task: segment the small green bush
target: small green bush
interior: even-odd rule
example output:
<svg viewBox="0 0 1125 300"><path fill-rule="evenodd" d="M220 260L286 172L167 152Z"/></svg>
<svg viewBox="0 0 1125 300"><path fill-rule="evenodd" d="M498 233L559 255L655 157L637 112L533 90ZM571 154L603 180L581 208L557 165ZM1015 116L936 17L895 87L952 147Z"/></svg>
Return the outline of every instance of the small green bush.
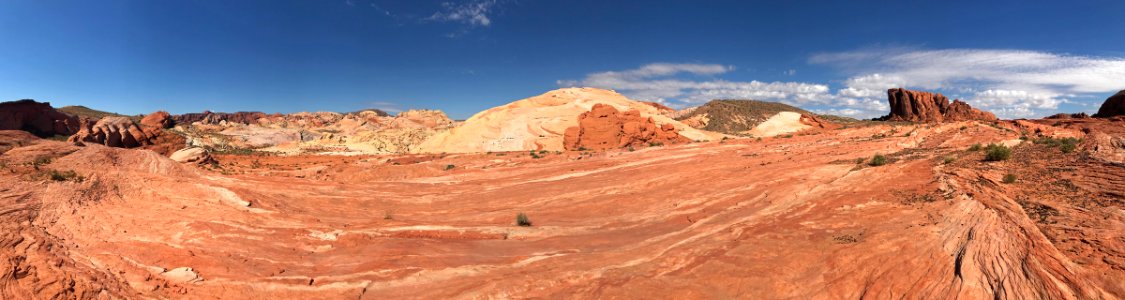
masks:
<svg viewBox="0 0 1125 300"><path fill-rule="evenodd" d="M1016 182L1017 178L1016 175L1012 174L1009 173L1009 174L1004 175L1002 182L1006 184L1010 184Z"/></svg>
<svg viewBox="0 0 1125 300"><path fill-rule="evenodd" d="M1076 148L1076 145L1074 144L1064 144L1060 146L1060 150L1064 153L1069 153L1073 152Z"/></svg>
<svg viewBox="0 0 1125 300"><path fill-rule="evenodd" d="M990 144L985 148L986 153L985 157L985 161L1001 161L1006 160L1010 158L1012 152L1010 148L1001 144Z"/></svg>
<svg viewBox="0 0 1125 300"><path fill-rule="evenodd" d="M967 150L972 151L977 151L981 150L982 146L980 143L977 143L973 145Z"/></svg>
<svg viewBox="0 0 1125 300"><path fill-rule="evenodd" d="M870 166L881 166L886 164L888 159L884 156L880 154L875 154L877 155L874 155L869 163Z"/></svg>
<svg viewBox="0 0 1125 300"><path fill-rule="evenodd" d="M952 155L948 155L943 158L943 163L945 164L949 164L954 162L955 160L956 162L956 157Z"/></svg>
<svg viewBox="0 0 1125 300"><path fill-rule="evenodd" d="M452 164L448 164L447 166L446 164L445 170L451 170L455 168L456 166Z"/></svg>
<svg viewBox="0 0 1125 300"><path fill-rule="evenodd" d="M529 227L533 225L525 213L519 212L516 217L516 222L518 226L525 227Z"/></svg>

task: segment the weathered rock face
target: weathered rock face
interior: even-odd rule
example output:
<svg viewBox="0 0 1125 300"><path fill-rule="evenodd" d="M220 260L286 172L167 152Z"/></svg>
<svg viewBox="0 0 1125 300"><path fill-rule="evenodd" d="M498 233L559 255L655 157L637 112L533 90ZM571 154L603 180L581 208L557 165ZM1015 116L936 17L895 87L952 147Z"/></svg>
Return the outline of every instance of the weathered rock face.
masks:
<svg viewBox="0 0 1125 300"><path fill-rule="evenodd" d="M223 121L233 123L250 124L254 124L258 122L258 120L269 115L261 112L246 112L224 113L214 113L209 111L205 111L201 113L191 113L173 116L172 119L175 124L191 124L197 122L209 124L217 124Z"/></svg>
<svg viewBox="0 0 1125 300"><path fill-rule="evenodd" d="M79 130L79 119L60 112L52 108L50 104L45 102L41 103L28 99L0 103L0 130L22 130L41 137L50 137L56 135L71 135Z"/></svg>
<svg viewBox="0 0 1125 300"><path fill-rule="evenodd" d="M130 119L125 117L106 117L92 124L86 119L83 120L83 128L77 133L67 140L72 142L77 141L102 144L110 147L133 148L151 144L150 139L153 137Z"/></svg>
<svg viewBox="0 0 1125 300"><path fill-rule="evenodd" d="M655 143L662 144L669 144L690 142L690 140L678 134L674 125L670 124L657 125L651 117L642 117L639 111L633 110L620 112L611 105L595 104L590 111L583 113L579 115L578 126L567 128L563 139L564 147L568 150L574 150L585 149L598 150L647 145Z"/></svg>
<svg viewBox="0 0 1125 300"><path fill-rule="evenodd" d="M888 90L888 99L891 110L890 114L880 119L887 121L922 122L936 122L978 120L997 120L993 114L972 108L968 104L958 100L951 104L944 94L909 90L899 88Z"/></svg>
<svg viewBox="0 0 1125 300"><path fill-rule="evenodd" d="M1125 90L1123 90L1108 98L1101 106L1095 117L1099 117L1106 118L1121 115L1125 115Z"/></svg>

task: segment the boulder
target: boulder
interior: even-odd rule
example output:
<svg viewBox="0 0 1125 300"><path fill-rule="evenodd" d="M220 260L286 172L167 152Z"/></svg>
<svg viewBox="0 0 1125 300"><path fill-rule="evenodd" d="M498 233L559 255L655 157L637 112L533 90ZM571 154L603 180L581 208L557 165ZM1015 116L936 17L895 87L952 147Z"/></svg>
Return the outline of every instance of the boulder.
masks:
<svg viewBox="0 0 1125 300"><path fill-rule="evenodd" d="M1121 115L1125 115L1125 90L1123 90L1106 99L1094 116L1096 117L1105 118Z"/></svg>
<svg viewBox="0 0 1125 300"><path fill-rule="evenodd" d="M888 100L890 107L890 114L878 119L886 121L927 122L948 122L972 120L980 120L989 121L998 119L993 114L973 108L963 101L956 100L951 104L945 96L939 93L907 90L900 88L888 89Z"/></svg>
<svg viewBox="0 0 1125 300"><path fill-rule="evenodd" d="M176 151L169 156L174 161L182 163L187 163L206 164L215 162L214 158L210 155L208 151L203 148L197 147L191 147Z"/></svg>
<svg viewBox="0 0 1125 300"><path fill-rule="evenodd" d="M162 111L158 111L144 117L140 123L142 126L157 129L165 129L170 128L174 125L174 121L169 113Z"/></svg>
<svg viewBox="0 0 1125 300"><path fill-rule="evenodd" d="M691 142L688 138L681 136L673 124L663 124L658 126L651 117L642 117L639 111L633 110L622 112L610 105L600 104L595 104L590 111L580 114L578 118L579 125L566 129L563 138L564 148L568 150L578 150L583 149L600 150L652 144L670 144Z"/></svg>
<svg viewBox="0 0 1125 300"><path fill-rule="evenodd" d="M70 135L76 133L80 127L80 120L76 117L65 114L56 110L47 102L38 102L28 99L0 103L0 130L22 130L40 137L49 137L57 135Z"/></svg>

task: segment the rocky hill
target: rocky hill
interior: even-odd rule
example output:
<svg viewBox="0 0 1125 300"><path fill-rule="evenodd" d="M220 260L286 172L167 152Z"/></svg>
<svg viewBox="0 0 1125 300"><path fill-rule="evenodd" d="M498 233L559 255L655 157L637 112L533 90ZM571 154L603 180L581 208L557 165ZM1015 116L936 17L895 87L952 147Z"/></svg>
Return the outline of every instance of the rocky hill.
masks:
<svg viewBox="0 0 1125 300"><path fill-rule="evenodd" d="M40 137L50 137L58 135L71 135L79 130L79 118L62 113L55 109L47 102L39 102L29 99L0 103L0 130L22 130Z"/></svg>
<svg viewBox="0 0 1125 300"><path fill-rule="evenodd" d="M1125 115L1125 90L1122 90L1105 100L1094 117L1100 117L1104 118L1122 115Z"/></svg>
<svg viewBox="0 0 1125 300"><path fill-rule="evenodd" d="M97 120L106 117L128 117L132 118L134 117L119 114L111 112L102 111L89 108L85 106L64 106L56 110L67 114L73 116L81 118L83 117L88 118L93 120Z"/></svg>
<svg viewBox="0 0 1125 300"><path fill-rule="evenodd" d="M792 112L809 115L813 115L811 112L792 106L781 103L752 100L714 100L676 117L681 122L698 129L731 134L736 134L748 131L781 112Z"/></svg>
<svg viewBox="0 0 1125 300"><path fill-rule="evenodd" d="M461 125L446 132L437 134L423 143L418 151L426 153L464 153L497 151L564 150L563 136L568 128L578 125L579 114L590 111L596 103L611 106L620 111L636 110L641 117L652 118L656 125L671 124L680 135L692 140L712 140L722 135L698 130L665 116L660 109L652 105L629 99L613 91L593 88L564 88L483 111L469 118Z"/></svg>

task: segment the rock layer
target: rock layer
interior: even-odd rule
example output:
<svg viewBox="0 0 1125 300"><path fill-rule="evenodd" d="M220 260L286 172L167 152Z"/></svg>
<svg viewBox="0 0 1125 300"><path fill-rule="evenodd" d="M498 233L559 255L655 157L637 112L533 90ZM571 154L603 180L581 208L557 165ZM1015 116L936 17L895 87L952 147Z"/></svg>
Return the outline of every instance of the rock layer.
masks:
<svg viewBox="0 0 1125 300"><path fill-rule="evenodd" d="M1125 90L1122 90L1105 100L1094 117L1100 117L1105 118L1122 115L1125 115Z"/></svg>
<svg viewBox="0 0 1125 300"><path fill-rule="evenodd" d="M578 126L571 127L566 130L563 139L565 150L578 150L583 149L598 150L658 144L673 144L690 142L691 140L679 135L674 125L670 124L657 125L651 117L642 117L637 109L620 112L612 106L603 104L595 104L590 111L582 113L578 118Z"/></svg>
<svg viewBox="0 0 1125 300"><path fill-rule="evenodd" d="M111 147L130 148L136 148L141 147L155 151L164 155L168 155L184 147L186 143L185 137L172 133L165 130L173 123L171 116L162 110L144 117L139 124L126 117L105 117L95 122L83 118L81 129L67 140L71 142L96 143Z"/></svg>
<svg viewBox="0 0 1125 300"><path fill-rule="evenodd" d="M77 117L67 115L52 108L50 104L46 102L41 103L30 99L0 103L0 130L23 130L40 137L51 137L57 135L71 135L78 131L81 123Z"/></svg>
<svg viewBox="0 0 1125 300"><path fill-rule="evenodd" d="M989 121L998 119L993 114L970 107L967 103L957 100L950 104L949 100L943 94L897 88L888 90L888 100L890 107L890 114L880 119L888 121L923 122L947 122L971 120L978 120Z"/></svg>

